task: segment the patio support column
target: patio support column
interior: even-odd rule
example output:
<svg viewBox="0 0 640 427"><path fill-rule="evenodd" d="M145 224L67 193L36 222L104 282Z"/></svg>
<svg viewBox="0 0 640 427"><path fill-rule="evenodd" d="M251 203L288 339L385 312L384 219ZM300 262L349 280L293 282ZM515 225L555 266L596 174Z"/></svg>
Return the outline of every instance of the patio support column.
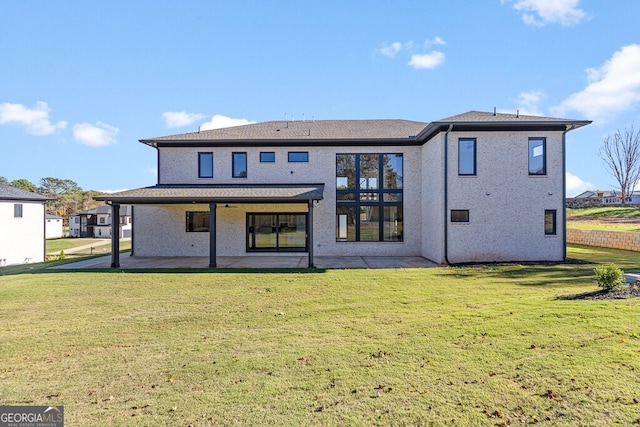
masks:
<svg viewBox="0 0 640 427"><path fill-rule="evenodd" d="M209 206L210 211L209 228L209 241L210 245L209 264L209 268L216 268L216 213L217 203L210 203Z"/></svg>
<svg viewBox="0 0 640 427"><path fill-rule="evenodd" d="M309 221L308 228L309 231L308 236L308 243L309 247L308 256L308 268L314 268L313 255L313 200L309 200L308 205L308 223Z"/></svg>
<svg viewBox="0 0 640 427"><path fill-rule="evenodd" d="M119 239L120 235L119 230L119 221L120 205L115 203L111 205L111 259L111 268L120 268L119 245Z"/></svg>

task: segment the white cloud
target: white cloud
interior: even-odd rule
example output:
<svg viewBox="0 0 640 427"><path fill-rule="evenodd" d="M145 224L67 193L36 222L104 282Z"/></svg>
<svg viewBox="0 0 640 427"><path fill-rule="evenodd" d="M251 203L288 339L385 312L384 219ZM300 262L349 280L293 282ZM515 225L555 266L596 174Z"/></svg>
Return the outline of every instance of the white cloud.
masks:
<svg viewBox="0 0 640 427"><path fill-rule="evenodd" d="M216 114L212 117L210 121L204 123L200 126L200 130L209 130L229 127L245 125L255 123L246 119L236 119Z"/></svg>
<svg viewBox="0 0 640 427"><path fill-rule="evenodd" d="M574 197L588 190L595 191L594 184L585 181L569 172L566 172L566 191L567 197Z"/></svg>
<svg viewBox="0 0 640 427"><path fill-rule="evenodd" d="M441 37L437 36L432 39L427 40L424 42L424 46L427 50L428 49L435 45L446 45L446 44L445 40Z"/></svg>
<svg viewBox="0 0 640 427"><path fill-rule="evenodd" d="M99 192L104 193L110 194L115 193L126 191L130 190L128 189L117 189L115 190L99 190Z"/></svg>
<svg viewBox="0 0 640 427"><path fill-rule="evenodd" d="M394 42L390 44L384 44L380 49L380 53L391 58L395 58L396 54L402 50L402 43L398 42Z"/></svg>
<svg viewBox="0 0 640 427"><path fill-rule="evenodd" d="M434 68L438 66L444 62L445 58L445 53L438 51L434 51L424 54L416 54L412 55L410 60L408 64L412 67L418 69L429 69Z"/></svg>
<svg viewBox="0 0 640 427"><path fill-rule="evenodd" d="M117 142L116 136L118 135L119 129L102 122L97 122L96 124L84 123L78 123L73 126L73 134L75 139L83 144L95 147L106 146Z"/></svg>
<svg viewBox="0 0 640 427"><path fill-rule="evenodd" d="M528 92L521 92L518 96L517 103L518 105L518 109L521 114L528 115L541 116L543 115L540 110L538 106L540 102L545 96L542 91L530 91Z"/></svg>
<svg viewBox="0 0 640 427"><path fill-rule="evenodd" d="M0 104L0 124L11 123L17 123L25 126L27 132L36 135L48 135L65 128L67 124L66 120L55 123L52 123L49 116L51 110L46 102L38 101L33 109L31 109L21 104L5 103Z"/></svg>
<svg viewBox="0 0 640 427"><path fill-rule="evenodd" d="M603 65L599 68L586 70L589 84L581 91L573 94L561 102L561 104L553 108L554 114L563 115L570 111L576 111L593 120L597 119L605 122L613 118L616 114L624 112L634 107L640 100L640 44L632 44L621 48Z"/></svg>
<svg viewBox="0 0 640 427"><path fill-rule="evenodd" d="M162 114L162 117L165 121L167 128L174 128L187 126L205 118L206 117L204 114L194 113L189 113L184 111L182 112L166 112Z"/></svg>
<svg viewBox="0 0 640 427"><path fill-rule="evenodd" d="M526 25L542 26L552 23L557 23L566 26L570 26L575 25L587 18L587 14L582 9L578 8L580 0L501 0L503 4L509 2L513 2L513 8L522 13L522 18Z"/></svg>
<svg viewBox="0 0 640 427"><path fill-rule="evenodd" d="M144 169L144 172L150 174L154 176L157 176L158 172L158 168L156 167L148 167Z"/></svg>

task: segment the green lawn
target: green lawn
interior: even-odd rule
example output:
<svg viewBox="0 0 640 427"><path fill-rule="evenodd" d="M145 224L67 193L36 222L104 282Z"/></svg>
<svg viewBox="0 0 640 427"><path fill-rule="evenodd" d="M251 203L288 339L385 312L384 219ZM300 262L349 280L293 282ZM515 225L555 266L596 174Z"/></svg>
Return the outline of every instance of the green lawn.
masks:
<svg viewBox="0 0 640 427"><path fill-rule="evenodd" d="M60 239L52 239L46 240L46 253L57 253L63 250L67 250L71 248L102 242L102 240L98 239L74 238L64 238Z"/></svg>
<svg viewBox="0 0 640 427"><path fill-rule="evenodd" d="M593 208L585 208L567 209L567 215L577 217L605 218L612 219L629 219L631 218L640 219L640 207L595 207Z"/></svg>
<svg viewBox="0 0 640 427"><path fill-rule="evenodd" d="M632 425L640 416L638 377L640 370L640 299L595 301L556 299L561 296L596 290L593 265L613 261L627 271L640 271L638 253L586 247L571 247L568 256L591 262L551 265L514 265L412 269L302 271L78 272L47 272L39 265L0 268L0 405L63 405L68 426L154 425L319 425L326 426L363 425Z"/></svg>
<svg viewBox="0 0 640 427"><path fill-rule="evenodd" d="M577 221L567 221L567 228L570 229L597 230L613 231L636 232L640 232L640 223L608 223L589 221Z"/></svg>

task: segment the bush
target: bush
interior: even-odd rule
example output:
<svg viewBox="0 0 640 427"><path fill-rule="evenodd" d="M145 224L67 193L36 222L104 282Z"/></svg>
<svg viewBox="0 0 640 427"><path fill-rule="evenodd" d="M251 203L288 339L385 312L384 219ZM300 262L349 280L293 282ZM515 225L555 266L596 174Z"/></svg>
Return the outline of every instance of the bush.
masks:
<svg viewBox="0 0 640 427"><path fill-rule="evenodd" d="M60 254L58 258L58 259L63 260L67 257L66 256L63 250L61 250Z"/></svg>
<svg viewBox="0 0 640 427"><path fill-rule="evenodd" d="M602 288L607 291L611 291L622 288L625 283L624 274L623 270L622 270L613 263L607 265L603 265L598 267L594 269L598 286Z"/></svg>

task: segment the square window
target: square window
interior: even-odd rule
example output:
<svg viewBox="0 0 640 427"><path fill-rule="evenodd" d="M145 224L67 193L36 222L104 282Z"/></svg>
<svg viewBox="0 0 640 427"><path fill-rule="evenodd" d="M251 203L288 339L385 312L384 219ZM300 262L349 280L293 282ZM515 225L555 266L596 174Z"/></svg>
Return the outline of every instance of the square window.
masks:
<svg viewBox="0 0 640 427"><path fill-rule="evenodd" d="M451 210L451 222L469 222L469 210Z"/></svg>
<svg viewBox="0 0 640 427"><path fill-rule="evenodd" d="M260 162L275 162L275 152L260 152Z"/></svg>
<svg viewBox="0 0 640 427"><path fill-rule="evenodd" d="M232 178L247 178L247 152L233 152L232 155Z"/></svg>
<svg viewBox="0 0 640 427"><path fill-rule="evenodd" d="M210 213L206 211L202 211L200 212L186 212L186 232L209 232Z"/></svg>
<svg viewBox="0 0 640 427"><path fill-rule="evenodd" d="M545 210L544 223L545 235L557 235L556 224L556 210Z"/></svg>
<svg viewBox="0 0 640 427"><path fill-rule="evenodd" d="M309 161L308 156L308 152L288 152L288 162L307 162Z"/></svg>
<svg viewBox="0 0 640 427"><path fill-rule="evenodd" d="M476 138L461 138L458 142L458 173L462 176L476 176Z"/></svg>
<svg viewBox="0 0 640 427"><path fill-rule="evenodd" d="M198 155L198 178L213 178L213 152L199 152Z"/></svg>
<svg viewBox="0 0 640 427"><path fill-rule="evenodd" d="M528 144L528 167L529 175L546 175L546 142L545 138L530 138Z"/></svg>
<svg viewBox="0 0 640 427"><path fill-rule="evenodd" d="M14 218L22 218L23 216L23 205L21 204L14 204Z"/></svg>

